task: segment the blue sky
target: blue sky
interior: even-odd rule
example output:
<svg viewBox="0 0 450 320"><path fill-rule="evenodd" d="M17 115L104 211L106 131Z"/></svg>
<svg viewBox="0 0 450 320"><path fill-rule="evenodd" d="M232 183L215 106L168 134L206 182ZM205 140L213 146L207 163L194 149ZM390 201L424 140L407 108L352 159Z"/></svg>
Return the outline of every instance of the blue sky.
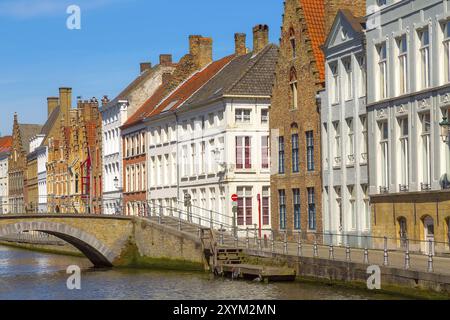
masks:
<svg viewBox="0 0 450 320"><path fill-rule="evenodd" d="M0 0L0 135L11 135L13 114L18 111L20 123L44 123L47 115L46 97L57 96L59 87L73 87L73 101L78 96L85 98L108 96L112 98L138 75L140 62L149 61L156 65L160 53L171 53L176 61L188 51L188 34L198 34L214 37L214 57L219 58L234 52L234 32L247 32L247 47L252 47L252 26L261 23L270 25L270 41L278 44L283 8L283 0L110 0ZM67 15L66 10L71 3L81 7L81 30L69 30L66 26Z"/></svg>

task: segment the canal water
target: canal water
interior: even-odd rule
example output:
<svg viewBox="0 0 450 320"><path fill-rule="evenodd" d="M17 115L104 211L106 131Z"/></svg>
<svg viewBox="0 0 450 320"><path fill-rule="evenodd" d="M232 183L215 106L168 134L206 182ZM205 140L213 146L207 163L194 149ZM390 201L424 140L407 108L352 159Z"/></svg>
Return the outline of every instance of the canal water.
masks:
<svg viewBox="0 0 450 320"><path fill-rule="evenodd" d="M267 284L218 278L213 278L208 274L199 273L120 269L95 270L87 259L40 253L0 246L0 299L8 300L12 299L27 300L33 299L44 300L82 300L86 299L103 300L111 299L178 300L206 300L277 299L291 300L330 299L336 300L347 299L395 299L396 297L382 295L367 291L352 290L322 285L314 285L296 282L292 283L273 283ZM82 269L81 278L81 290L68 290L66 284L68 277L66 270L69 265L77 265Z"/></svg>

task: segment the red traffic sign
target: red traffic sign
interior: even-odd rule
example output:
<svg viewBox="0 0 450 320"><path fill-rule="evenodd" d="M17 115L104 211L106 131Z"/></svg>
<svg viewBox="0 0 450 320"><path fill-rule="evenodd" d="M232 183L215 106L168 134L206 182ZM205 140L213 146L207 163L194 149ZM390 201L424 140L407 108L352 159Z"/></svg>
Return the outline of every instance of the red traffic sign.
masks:
<svg viewBox="0 0 450 320"><path fill-rule="evenodd" d="M238 200L238 195L237 194L233 194L231 197L231 198L233 202L237 202Z"/></svg>

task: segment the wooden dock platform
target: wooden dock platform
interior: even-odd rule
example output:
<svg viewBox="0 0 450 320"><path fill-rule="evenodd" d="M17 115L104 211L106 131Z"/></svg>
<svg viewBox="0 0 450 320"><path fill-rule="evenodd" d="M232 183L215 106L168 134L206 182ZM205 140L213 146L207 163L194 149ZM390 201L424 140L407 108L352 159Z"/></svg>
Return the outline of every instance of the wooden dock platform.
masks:
<svg viewBox="0 0 450 320"><path fill-rule="evenodd" d="M216 266L216 274L226 276L230 276L234 279L246 279L253 280L258 279L265 282L282 281L294 281L296 276L295 270L290 268L274 267L264 266L260 265L240 264L225 264Z"/></svg>

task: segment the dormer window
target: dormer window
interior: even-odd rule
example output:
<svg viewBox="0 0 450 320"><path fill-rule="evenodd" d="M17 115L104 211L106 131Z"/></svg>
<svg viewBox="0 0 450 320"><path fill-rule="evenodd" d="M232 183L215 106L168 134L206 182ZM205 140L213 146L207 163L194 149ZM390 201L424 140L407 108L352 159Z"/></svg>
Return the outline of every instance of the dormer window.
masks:
<svg viewBox="0 0 450 320"><path fill-rule="evenodd" d="M338 64L336 63L332 63L331 65L330 63L331 83L331 87L332 103L335 104L339 103L339 83Z"/></svg>
<svg viewBox="0 0 450 320"><path fill-rule="evenodd" d="M380 7L386 5L386 0L377 0L377 5Z"/></svg>

